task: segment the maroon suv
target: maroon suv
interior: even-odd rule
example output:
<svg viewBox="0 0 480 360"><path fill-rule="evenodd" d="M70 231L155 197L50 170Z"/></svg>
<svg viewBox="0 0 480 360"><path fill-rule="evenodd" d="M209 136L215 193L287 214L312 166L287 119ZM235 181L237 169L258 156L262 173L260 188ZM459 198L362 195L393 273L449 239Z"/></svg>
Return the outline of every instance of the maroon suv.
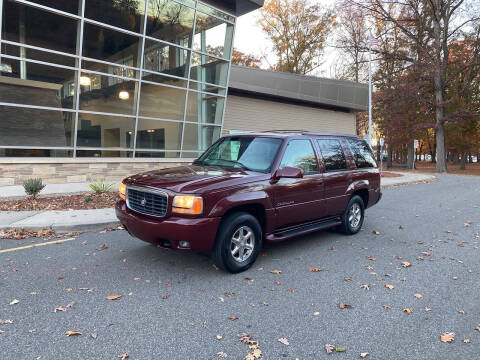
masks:
<svg viewBox="0 0 480 360"><path fill-rule="evenodd" d="M337 227L345 234L355 234L362 228L365 209L377 203L381 197L379 171L368 144L356 136L324 133L302 132L270 132L238 135L221 138L203 153L192 165L169 168L135 175L124 179L120 187L121 200L116 204L116 214L128 232L133 236L161 247L211 253L216 264L223 269L232 272L240 272L251 266L261 250L263 241L275 242L326 228Z"/></svg>

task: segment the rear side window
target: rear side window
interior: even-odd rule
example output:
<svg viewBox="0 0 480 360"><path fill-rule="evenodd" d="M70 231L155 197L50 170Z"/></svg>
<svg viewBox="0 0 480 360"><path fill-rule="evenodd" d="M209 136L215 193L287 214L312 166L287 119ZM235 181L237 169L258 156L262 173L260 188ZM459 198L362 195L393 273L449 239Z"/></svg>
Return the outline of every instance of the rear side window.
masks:
<svg viewBox="0 0 480 360"><path fill-rule="evenodd" d="M304 174L310 174L318 172L318 168L316 156L315 156L311 142L308 140L291 140L288 144L283 156L280 166L282 168L287 166L292 167L296 167L302 169Z"/></svg>
<svg viewBox="0 0 480 360"><path fill-rule="evenodd" d="M326 171L332 171L343 170L347 169L347 165L346 160L341 144L339 140L331 139L318 139L317 141L321 151Z"/></svg>
<svg viewBox="0 0 480 360"><path fill-rule="evenodd" d="M357 168L366 168L377 167L376 162L370 148L364 140L352 138L347 138L346 140L351 150Z"/></svg>

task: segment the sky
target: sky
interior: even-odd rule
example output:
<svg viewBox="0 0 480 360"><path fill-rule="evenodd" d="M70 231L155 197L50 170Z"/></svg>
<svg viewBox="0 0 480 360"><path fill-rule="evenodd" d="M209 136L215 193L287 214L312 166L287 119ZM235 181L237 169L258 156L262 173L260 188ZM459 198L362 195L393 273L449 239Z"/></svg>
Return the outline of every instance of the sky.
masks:
<svg viewBox="0 0 480 360"><path fill-rule="evenodd" d="M236 49L242 52L264 58L261 66L268 69L269 63L274 65L276 57L271 50L271 43L263 32L257 21L260 15L260 11L257 10L242 16L237 19L237 24L235 33L234 46ZM324 62L317 72L311 74L313 75L331 78L334 77L332 69L331 69L339 55L337 51L331 47L326 47L323 58ZM331 6L335 3L335 0L315 0L311 2L316 2ZM332 43L333 38L328 42Z"/></svg>

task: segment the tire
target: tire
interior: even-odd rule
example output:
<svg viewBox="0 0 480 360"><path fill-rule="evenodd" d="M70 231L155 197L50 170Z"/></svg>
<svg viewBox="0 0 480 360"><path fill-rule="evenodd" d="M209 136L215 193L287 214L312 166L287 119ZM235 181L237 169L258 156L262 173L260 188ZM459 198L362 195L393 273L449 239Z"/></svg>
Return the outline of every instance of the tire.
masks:
<svg viewBox="0 0 480 360"><path fill-rule="evenodd" d="M365 211L364 203L362 198L358 195L354 195L350 200L343 215L341 219L342 223L340 227L341 232L348 235L352 235L358 233L361 229L364 221Z"/></svg>
<svg viewBox="0 0 480 360"><path fill-rule="evenodd" d="M218 231L215 246L212 252L212 257L216 265L226 271L232 273L238 273L247 270L255 261L262 248L262 229L257 219L250 214L243 212L235 212L226 217L222 222Z"/></svg>

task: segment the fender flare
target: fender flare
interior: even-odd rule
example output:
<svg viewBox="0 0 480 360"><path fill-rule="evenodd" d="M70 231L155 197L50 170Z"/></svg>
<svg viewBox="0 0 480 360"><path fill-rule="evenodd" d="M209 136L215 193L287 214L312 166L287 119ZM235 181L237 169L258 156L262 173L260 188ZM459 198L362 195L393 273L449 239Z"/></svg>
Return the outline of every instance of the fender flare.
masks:
<svg viewBox="0 0 480 360"><path fill-rule="evenodd" d="M245 192L239 191L221 199L213 206L208 216L211 217L221 217L232 208L251 204L258 204L263 206L265 210L273 208L271 199L265 191L261 191Z"/></svg>

